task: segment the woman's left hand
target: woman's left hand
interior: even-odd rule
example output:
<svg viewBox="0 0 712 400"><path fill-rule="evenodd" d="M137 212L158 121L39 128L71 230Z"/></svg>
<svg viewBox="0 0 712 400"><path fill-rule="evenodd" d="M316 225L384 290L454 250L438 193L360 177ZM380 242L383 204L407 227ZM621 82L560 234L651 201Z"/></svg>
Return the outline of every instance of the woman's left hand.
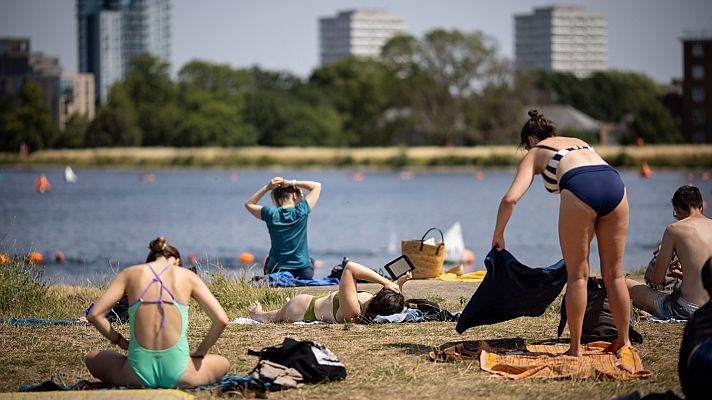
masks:
<svg viewBox="0 0 712 400"><path fill-rule="evenodd" d="M409 270L407 273L398 278L396 282L400 289L404 284L404 283L411 279L412 279L412 274Z"/></svg>

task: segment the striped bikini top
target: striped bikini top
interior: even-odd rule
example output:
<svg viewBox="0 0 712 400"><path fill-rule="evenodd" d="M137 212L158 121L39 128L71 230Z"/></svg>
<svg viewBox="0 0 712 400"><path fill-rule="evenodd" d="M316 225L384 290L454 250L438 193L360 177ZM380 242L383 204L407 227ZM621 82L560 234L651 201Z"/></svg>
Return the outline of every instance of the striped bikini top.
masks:
<svg viewBox="0 0 712 400"><path fill-rule="evenodd" d="M543 145L536 145L532 147L542 148L554 151L556 153L550 160L544 171L541 173L545 187L548 192L558 194L560 191L557 175L557 169L561 159L567 154L572 151L584 149L594 151L592 147L585 145L575 146L559 150L549 146Z"/></svg>

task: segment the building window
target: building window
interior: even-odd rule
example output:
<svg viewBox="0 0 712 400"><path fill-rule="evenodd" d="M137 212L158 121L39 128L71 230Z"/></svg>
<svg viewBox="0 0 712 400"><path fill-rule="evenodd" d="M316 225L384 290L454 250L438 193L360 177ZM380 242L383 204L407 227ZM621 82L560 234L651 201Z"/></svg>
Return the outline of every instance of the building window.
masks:
<svg viewBox="0 0 712 400"><path fill-rule="evenodd" d="M695 109L691 111L691 120L692 124L697 126L701 125L705 125L706 119L705 113L703 109Z"/></svg>
<svg viewBox="0 0 712 400"><path fill-rule="evenodd" d="M703 80L704 78L704 67L705 66L697 64L699 65L693 65L691 69L691 75L694 80Z"/></svg>
<svg viewBox="0 0 712 400"><path fill-rule="evenodd" d="M696 88L692 88L691 97L694 102L704 102L705 100L705 92L703 88L699 87L694 87Z"/></svg>
<svg viewBox="0 0 712 400"><path fill-rule="evenodd" d="M704 55L704 49L702 45L700 44L694 44L692 48L692 55L696 57L703 57Z"/></svg>

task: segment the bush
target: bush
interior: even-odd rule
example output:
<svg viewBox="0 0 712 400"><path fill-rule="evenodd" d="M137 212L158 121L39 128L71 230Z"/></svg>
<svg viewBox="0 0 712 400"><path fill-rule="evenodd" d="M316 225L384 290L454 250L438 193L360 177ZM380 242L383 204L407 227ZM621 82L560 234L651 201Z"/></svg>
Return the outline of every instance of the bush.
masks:
<svg viewBox="0 0 712 400"><path fill-rule="evenodd" d="M48 290L48 285L40 281L43 272L36 266L31 264L26 264L19 256L14 256L4 265L0 265L0 314L4 317L11 317L35 315L45 309L47 305L52 303Z"/></svg>

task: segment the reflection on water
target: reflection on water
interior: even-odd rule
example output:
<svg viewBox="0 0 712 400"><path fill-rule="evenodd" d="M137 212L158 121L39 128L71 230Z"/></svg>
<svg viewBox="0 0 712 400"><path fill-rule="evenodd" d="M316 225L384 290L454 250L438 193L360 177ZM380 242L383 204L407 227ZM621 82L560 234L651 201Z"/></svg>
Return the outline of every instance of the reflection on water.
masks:
<svg viewBox="0 0 712 400"><path fill-rule="evenodd" d="M401 239L419 239L430 226L446 229L458 220L462 225L465 244L476 253L475 269L481 269L483 256L489 249L498 203L513 179L514 169L461 173L421 173L290 170L268 171L241 170L176 171L75 170L78 180L73 184L64 183L64 169L8 170L0 170L0 245L6 253L24 253L33 249L43 253L47 262L46 273L52 280L76 281L97 279L123 267L144 261L149 240L161 234L179 248L185 261L193 254L204 263L219 263L231 270L238 270L240 253L249 252L260 262L269 250L269 238L264 224L247 213L243 204L252 193L275 175L323 182L322 196L309 221L309 245L312 256L321 261L323 266L316 276L323 276L345 256L378 268L399 254ZM631 221L624 262L627 270L646 265L666 225L672 222L670 199L675 189L688 181L687 171L658 172L654 179L643 179L633 172L623 172L631 208ZM558 198L547 193L537 177L529 191L518 205L505 234L507 248L526 264L542 266L554 263L561 257L557 236ZM51 193L37 194L33 180L44 173L53 185ZM705 197L712 198L712 182L699 179L693 182L701 187ZM595 243L591 258L593 272L599 271ZM52 263L56 251L63 251L65 258L64 264Z"/></svg>

